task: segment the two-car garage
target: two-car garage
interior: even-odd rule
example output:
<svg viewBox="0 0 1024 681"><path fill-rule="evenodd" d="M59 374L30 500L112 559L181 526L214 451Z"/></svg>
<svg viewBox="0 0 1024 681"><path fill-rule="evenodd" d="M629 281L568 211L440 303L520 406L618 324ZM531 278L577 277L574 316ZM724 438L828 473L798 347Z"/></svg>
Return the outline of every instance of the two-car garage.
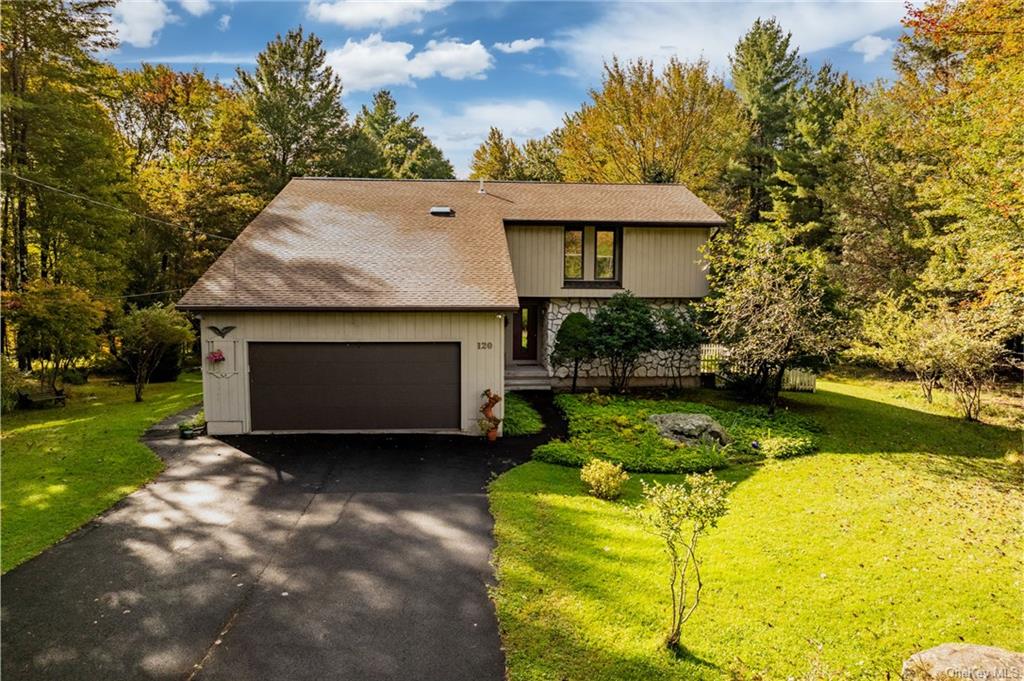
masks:
<svg viewBox="0 0 1024 681"><path fill-rule="evenodd" d="M460 409L460 345L452 342L253 342L248 345L249 384L252 431L402 430L459 430L461 426Z"/></svg>
<svg viewBox="0 0 1024 681"><path fill-rule="evenodd" d="M204 405L210 434L258 432L459 432L476 435L483 390L504 391L504 318L493 312L459 312L437 311L399 312L203 311L202 321Z"/></svg>

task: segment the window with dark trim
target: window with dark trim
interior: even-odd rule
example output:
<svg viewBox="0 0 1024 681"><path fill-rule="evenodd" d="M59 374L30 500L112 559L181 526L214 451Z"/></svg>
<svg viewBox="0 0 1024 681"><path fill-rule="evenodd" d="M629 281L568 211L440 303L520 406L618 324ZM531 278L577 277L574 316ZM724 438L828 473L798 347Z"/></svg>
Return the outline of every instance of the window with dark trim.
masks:
<svg viewBox="0 0 1024 681"><path fill-rule="evenodd" d="M584 275L584 230L580 228L566 228L564 232L564 244L563 275L565 280L582 280Z"/></svg>
<svg viewBox="0 0 1024 681"><path fill-rule="evenodd" d="M618 230L614 228L606 228L598 227L595 232L595 246L594 279L601 281L614 281L618 279L618 241Z"/></svg>

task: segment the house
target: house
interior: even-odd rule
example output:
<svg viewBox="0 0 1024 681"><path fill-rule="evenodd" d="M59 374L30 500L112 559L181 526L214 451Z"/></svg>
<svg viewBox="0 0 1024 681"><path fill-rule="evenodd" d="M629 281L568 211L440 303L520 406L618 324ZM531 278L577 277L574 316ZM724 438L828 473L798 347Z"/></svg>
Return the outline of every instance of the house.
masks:
<svg viewBox="0 0 1024 681"><path fill-rule="evenodd" d="M299 431L408 431L476 433L482 391L563 385L566 373L552 371L548 357L559 324L571 310L592 313L603 300L624 289L662 305L678 305L706 295L707 283L699 249L723 220L685 188L678 185L611 185L514 182L424 181L300 178L292 180L238 237L177 304L201 316L205 410L211 434ZM670 375L653 353L638 370L637 384L664 383ZM599 384L604 378L601 366L584 367L583 384Z"/></svg>

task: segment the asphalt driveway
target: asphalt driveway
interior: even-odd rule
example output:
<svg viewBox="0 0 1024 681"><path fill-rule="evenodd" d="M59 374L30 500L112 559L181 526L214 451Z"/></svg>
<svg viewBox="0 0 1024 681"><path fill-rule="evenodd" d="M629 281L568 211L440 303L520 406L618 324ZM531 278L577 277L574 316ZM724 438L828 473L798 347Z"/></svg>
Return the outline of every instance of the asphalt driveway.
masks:
<svg viewBox="0 0 1024 681"><path fill-rule="evenodd" d="M455 437L250 436L180 442L168 421L148 438L151 446L168 461L167 470L156 480L60 544L2 577L2 675L4 679L197 679L241 681L251 679L501 679L505 670L493 607L486 592L491 579L492 524L484 487L490 478L527 458L532 441L508 439L489 446L480 439Z"/></svg>

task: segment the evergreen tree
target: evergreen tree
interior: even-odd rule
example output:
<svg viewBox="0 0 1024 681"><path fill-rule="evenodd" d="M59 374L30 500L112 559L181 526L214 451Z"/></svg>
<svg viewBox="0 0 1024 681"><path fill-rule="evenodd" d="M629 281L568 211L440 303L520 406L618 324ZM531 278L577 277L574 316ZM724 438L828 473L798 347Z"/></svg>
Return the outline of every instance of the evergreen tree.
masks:
<svg viewBox="0 0 1024 681"><path fill-rule="evenodd" d="M398 114L396 101L388 90L381 90L374 95L372 107L363 106L356 122L356 129L376 146L382 164L379 168L371 169L372 175L397 178L445 179L454 177L454 169L440 150L427 137L422 127L415 125L419 117L414 113L403 118Z"/></svg>
<svg viewBox="0 0 1024 681"><path fill-rule="evenodd" d="M775 19L763 20L759 18L737 44L730 60L732 81L750 123L750 136L731 174L737 190L744 194L742 216L746 222L758 222L771 207L770 189L776 181L777 166L775 156L794 131L797 91L806 69L796 48L790 48L791 34L785 33Z"/></svg>
<svg viewBox="0 0 1024 681"><path fill-rule="evenodd" d="M342 86L341 80L326 63L326 54L320 39L313 34L305 35L300 27L289 31L283 38L279 35L258 55L254 72L238 69L239 87L254 113L256 123L266 136L264 154L270 168L273 191L278 191L295 175L340 175L344 167L347 130L347 113L341 102Z"/></svg>
<svg viewBox="0 0 1024 681"><path fill-rule="evenodd" d="M835 132L854 99L854 87L845 73L838 73L827 63L818 72L813 80L801 87L796 98L793 128L783 147L775 153L776 171L770 190L773 209L764 215L783 227L795 231L799 243L812 247L827 246L834 251L838 245L835 241L836 213L824 195L842 155Z"/></svg>

